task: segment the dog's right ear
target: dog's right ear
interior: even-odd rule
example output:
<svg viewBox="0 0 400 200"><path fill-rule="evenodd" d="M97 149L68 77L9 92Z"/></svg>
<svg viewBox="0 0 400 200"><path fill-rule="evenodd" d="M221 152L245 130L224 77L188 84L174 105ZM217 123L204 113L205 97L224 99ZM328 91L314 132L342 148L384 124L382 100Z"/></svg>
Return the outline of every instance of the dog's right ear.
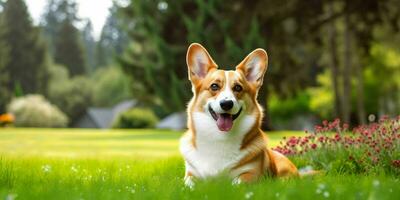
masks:
<svg viewBox="0 0 400 200"><path fill-rule="evenodd" d="M192 83L196 83L201 80L205 78L208 73L213 70L217 69L217 66L209 54L203 46L197 43L192 43L189 47L187 51L186 62L187 62L189 79Z"/></svg>

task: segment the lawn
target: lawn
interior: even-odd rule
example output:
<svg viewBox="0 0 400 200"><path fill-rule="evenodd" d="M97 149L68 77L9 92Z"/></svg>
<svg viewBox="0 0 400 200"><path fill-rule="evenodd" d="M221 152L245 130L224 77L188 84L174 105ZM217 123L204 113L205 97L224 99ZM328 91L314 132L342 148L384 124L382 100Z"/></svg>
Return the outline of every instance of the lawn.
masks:
<svg viewBox="0 0 400 200"><path fill-rule="evenodd" d="M178 141L182 132L162 130L107 130L85 129L0 129L0 155L16 157L29 157L33 156L48 157L79 158L112 159L116 157L122 157L132 159L159 159L179 155L178 146ZM275 146L283 136L292 135L301 135L301 132L287 131L275 132L269 136L271 146Z"/></svg>
<svg viewBox="0 0 400 200"><path fill-rule="evenodd" d="M346 174L326 174L298 179L281 180L267 179L254 184L246 185L233 185L227 180L221 178L198 183L193 191L184 187L182 179L184 168L177 149L178 141L181 132L146 130L115 130L109 131L70 129L0 129L0 199L223 199L323 199L396 199L400 198L399 178L388 175L366 176ZM300 136L300 132L277 132L269 134L271 145L276 145L282 136L295 134Z"/></svg>

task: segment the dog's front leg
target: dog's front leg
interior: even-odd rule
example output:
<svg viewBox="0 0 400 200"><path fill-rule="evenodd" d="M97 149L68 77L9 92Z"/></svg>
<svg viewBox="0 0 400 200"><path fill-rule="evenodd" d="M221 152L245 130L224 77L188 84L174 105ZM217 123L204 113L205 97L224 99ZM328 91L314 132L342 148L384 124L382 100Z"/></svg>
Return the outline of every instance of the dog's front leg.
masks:
<svg viewBox="0 0 400 200"><path fill-rule="evenodd" d="M190 165L188 161L185 161L185 169L186 167L185 171L184 184L188 187L192 189L193 189L193 188L195 184L194 180L195 178L194 174L195 172L194 167L191 166L193 165Z"/></svg>
<svg viewBox="0 0 400 200"><path fill-rule="evenodd" d="M185 186L190 187L188 188L193 189L194 185L194 177L190 172L186 172L184 179L184 182Z"/></svg>
<svg viewBox="0 0 400 200"><path fill-rule="evenodd" d="M252 170L252 171L245 172L241 174L235 178L234 178L232 183L235 184L247 183L256 181L258 179L259 175L257 174L260 174L256 172Z"/></svg>

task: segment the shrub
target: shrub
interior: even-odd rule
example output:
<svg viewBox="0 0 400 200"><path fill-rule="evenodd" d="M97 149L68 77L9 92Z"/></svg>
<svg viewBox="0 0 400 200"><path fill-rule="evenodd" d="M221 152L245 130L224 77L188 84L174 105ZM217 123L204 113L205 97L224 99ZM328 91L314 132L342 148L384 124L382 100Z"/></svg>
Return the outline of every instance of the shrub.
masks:
<svg viewBox="0 0 400 200"><path fill-rule="evenodd" d="M65 127L68 123L68 119L65 114L60 111L57 107L49 103L43 96L39 95L26 95L28 96L17 98L12 100L8 107L8 112L12 113L15 117L15 126L20 127Z"/></svg>
<svg viewBox="0 0 400 200"><path fill-rule="evenodd" d="M50 74L51 77L48 92L49 100L56 105L66 113L73 123L75 120L79 119L80 116L85 113L92 101L92 97L93 85L94 85L90 79L83 76L78 76L71 78L69 78L68 72L65 67L57 65L51 67Z"/></svg>
<svg viewBox="0 0 400 200"><path fill-rule="evenodd" d="M332 122L324 121L322 126L316 126L314 132L302 137L294 137L284 138L285 140L282 144L274 149L284 154L294 157L301 154L300 162L311 164L328 172L332 169L338 170L339 172L354 173L377 173L384 172L400 174L400 116L395 119L391 119L387 117L380 119L378 123L373 123L355 128L350 132L347 124L341 125L339 118Z"/></svg>
<svg viewBox="0 0 400 200"><path fill-rule="evenodd" d="M124 112L119 115L113 124L113 128L154 128L158 121L158 119L156 115L149 109L141 108L135 108Z"/></svg>
<svg viewBox="0 0 400 200"><path fill-rule="evenodd" d="M131 98L129 78L117 67L107 67L109 68L104 68L96 70L96 71L92 78L96 83L93 88L93 103L95 106L106 107L113 106L123 101Z"/></svg>
<svg viewBox="0 0 400 200"><path fill-rule="evenodd" d="M296 115L309 113L311 112L309 107L310 101L310 96L308 93L304 92L298 92L294 97L290 98L285 98L287 99L280 98L276 95L271 95L270 99L269 100L269 107L270 115L273 116L273 119L280 122L281 121L286 121L292 118Z"/></svg>

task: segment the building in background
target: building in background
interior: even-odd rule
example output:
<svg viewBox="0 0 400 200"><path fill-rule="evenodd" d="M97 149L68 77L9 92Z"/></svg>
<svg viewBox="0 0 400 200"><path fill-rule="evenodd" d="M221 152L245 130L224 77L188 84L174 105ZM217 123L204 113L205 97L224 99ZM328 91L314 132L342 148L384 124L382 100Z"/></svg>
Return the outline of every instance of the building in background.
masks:
<svg viewBox="0 0 400 200"><path fill-rule="evenodd" d="M137 101L135 100L130 100L128 101L124 101L110 108L102 108L94 107L88 108L86 113L73 125L73 127L78 128L95 128L104 129L111 128L113 122L116 117L121 113L137 106Z"/></svg>

